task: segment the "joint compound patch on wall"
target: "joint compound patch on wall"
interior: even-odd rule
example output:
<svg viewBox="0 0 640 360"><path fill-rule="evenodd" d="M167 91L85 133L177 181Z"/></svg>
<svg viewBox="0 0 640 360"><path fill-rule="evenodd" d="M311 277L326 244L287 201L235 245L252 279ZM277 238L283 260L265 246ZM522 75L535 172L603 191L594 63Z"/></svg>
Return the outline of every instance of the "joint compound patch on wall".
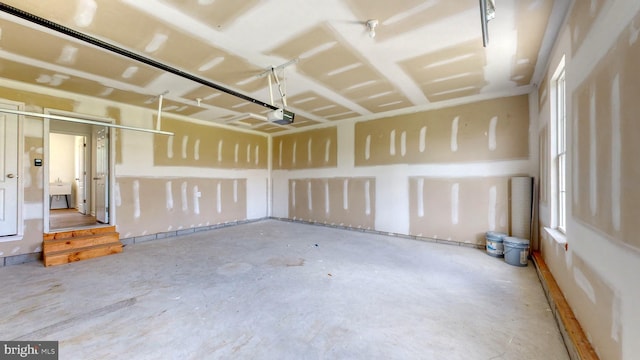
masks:
<svg viewBox="0 0 640 360"><path fill-rule="evenodd" d="M183 160L187 159L188 153L187 148L189 144L189 136L187 135L183 135L182 138L181 152L181 156ZM195 160L195 155L194 158Z"/></svg>
<svg viewBox="0 0 640 360"><path fill-rule="evenodd" d="M138 180L134 180L132 186L132 192L133 192L132 196L133 200L133 217L136 219L140 218L141 214L140 199L140 185Z"/></svg>
<svg viewBox="0 0 640 360"><path fill-rule="evenodd" d="M475 103L376 120L358 122L355 126L355 166L365 166L396 164L445 163L527 159L529 155L529 120L528 99L526 95L482 101Z"/></svg>
<svg viewBox="0 0 640 360"><path fill-rule="evenodd" d="M451 141L450 148L452 152L454 152L458 151L458 139L459 121L460 117L456 116L453 120L451 126Z"/></svg>
<svg viewBox="0 0 640 360"><path fill-rule="evenodd" d="M396 130L394 129L392 130L391 131L389 137L389 145L390 143L389 152L390 156L395 156L396 154Z"/></svg>
<svg viewBox="0 0 640 360"><path fill-rule="evenodd" d="M169 211L173 210L173 204L174 204L173 200L172 181L167 181L165 185L165 189L166 207Z"/></svg>
<svg viewBox="0 0 640 360"><path fill-rule="evenodd" d="M487 230L508 232L508 220L509 215L508 192L509 177L466 178L452 179L421 177L409 177L410 235L484 245L484 235ZM487 216L478 216L485 213Z"/></svg>
<svg viewBox="0 0 640 360"><path fill-rule="evenodd" d="M367 229L373 229L375 224L375 178L329 178L307 179L289 179L289 217L293 219Z"/></svg>
<svg viewBox="0 0 640 360"><path fill-rule="evenodd" d="M168 178L146 178L118 177L117 184L122 198L134 200L117 204L119 231L137 236L147 233L159 233L177 229L204 226L242 220L247 220L247 179Z"/></svg>
<svg viewBox="0 0 640 360"><path fill-rule="evenodd" d="M162 123L163 130L174 132L175 136L154 135L154 166L183 166L234 169L267 169L267 137L226 129L187 122L165 117ZM246 162L238 160L246 157Z"/></svg>
<svg viewBox="0 0 640 360"><path fill-rule="evenodd" d="M637 65L640 61L640 43L634 23L640 23L640 11L619 37L611 49L597 64L592 72L576 89L573 94L574 134L572 178L574 199L589 200L582 203L574 202L572 208L573 216L580 221L598 229L609 236L640 249L640 224L637 220L640 216L640 191L636 190L640 182L640 167L636 158L640 151L640 144L637 140L637 136L640 132L640 124L637 120L637 115L640 111L640 103L637 99L637 85L640 81L640 74L637 70Z"/></svg>
<svg viewBox="0 0 640 360"><path fill-rule="evenodd" d="M196 160L196 161L200 159L200 144L201 140L199 139L197 139L194 144L194 160Z"/></svg>
<svg viewBox="0 0 640 360"><path fill-rule="evenodd" d="M488 147L490 151L492 151L496 150L497 144L496 133L496 129L498 122L498 117L494 117L490 119L492 120L490 122L488 134Z"/></svg>
<svg viewBox="0 0 640 360"><path fill-rule="evenodd" d="M337 127L330 127L297 133L278 136L273 137L274 144L278 144L273 153L273 158L274 169L297 169L316 168L337 167Z"/></svg>
<svg viewBox="0 0 640 360"><path fill-rule="evenodd" d="M331 138L327 138L325 142L325 156L324 160L325 164L328 164L330 161L331 160L332 140Z"/></svg>

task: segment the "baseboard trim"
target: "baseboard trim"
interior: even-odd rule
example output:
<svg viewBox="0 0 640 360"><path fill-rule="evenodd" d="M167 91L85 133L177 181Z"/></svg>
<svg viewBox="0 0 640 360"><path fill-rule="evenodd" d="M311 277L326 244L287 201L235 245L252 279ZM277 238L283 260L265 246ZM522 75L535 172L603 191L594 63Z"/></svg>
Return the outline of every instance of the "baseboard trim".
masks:
<svg viewBox="0 0 640 360"><path fill-rule="evenodd" d="M264 217L264 218L240 220L205 226L188 228L172 231L146 235L124 238L119 239L123 245L131 245L151 241L169 238L179 236L200 232L213 230L228 227L267 220L270 218Z"/></svg>
<svg viewBox="0 0 640 360"><path fill-rule="evenodd" d="M32 253L29 253L17 255L8 256L0 258L0 267L15 265L23 264L33 262L41 261L42 257L42 252L36 252Z"/></svg>
<svg viewBox="0 0 640 360"><path fill-rule="evenodd" d="M561 290L543 259L541 253L536 251L532 253L532 258L545 293L559 328L568 351L569 355L572 360L597 360L599 358L589 341L564 296Z"/></svg>
<svg viewBox="0 0 640 360"><path fill-rule="evenodd" d="M292 222L304 224L335 228L352 231L369 233L415 240L434 243L481 249L485 248L485 244L478 244L461 242L450 240L437 239L419 236L397 233L376 230L374 229L368 229L352 227L344 225L334 224L297 219L277 217L270 217L270 219L287 222Z"/></svg>

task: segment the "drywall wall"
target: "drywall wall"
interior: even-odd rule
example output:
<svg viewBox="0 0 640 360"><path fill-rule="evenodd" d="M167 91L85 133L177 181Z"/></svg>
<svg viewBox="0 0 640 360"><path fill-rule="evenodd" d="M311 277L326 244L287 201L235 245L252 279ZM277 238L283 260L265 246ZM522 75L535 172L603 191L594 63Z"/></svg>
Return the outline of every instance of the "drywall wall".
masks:
<svg viewBox="0 0 640 360"><path fill-rule="evenodd" d="M273 146L272 159L273 169L296 169L337 167L337 135L336 126L303 132L273 137Z"/></svg>
<svg viewBox="0 0 640 360"><path fill-rule="evenodd" d="M184 229L213 225L247 219L247 179L182 178L156 178L118 177L115 190L118 209L118 227L122 238L173 231Z"/></svg>
<svg viewBox="0 0 640 360"><path fill-rule="evenodd" d="M529 119L528 100L526 95L481 101L475 103L370 121L356 123L355 154L356 166L366 166L392 164L445 163L475 162L497 160L527 159L529 154L528 129Z"/></svg>
<svg viewBox="0 0 640 360"><path fill-rule="evenodd" d="M210 225L242 220L267 217L268 139L267 135L194 121L185 117L162 118L161 129L177 131L171 148L168 136L121 130L115 132L113 150L115 169L112 198L115 206L114 223L123 238ZM45 148L46 120L26 117L23 121L24 136L23 167L21 174L24 190L23 218L24 236L20 239L0 240L0 258L24 255L24 259L36 257L41 248L44 224L48 210L44 208L45 188L50 179L45 179L45 167L34 167L34 158L44 159L46 164L50 159L49 148ZM24 104L25 111L41 113L47 108L75 114L111 118L115 123L136 127L151 128L155 127L156 115L154 111L76 95L60 91L8 81L0 89L0 98Z"/></svg>
<svg viewBox="0 0 640 360"><path fill-rule="evenodd" d="M436 179L423 176L410 178L409 192L410 206L410 235L482 245L485 244L484 236L486 231L497 231L505 233L509 233L509 177L483 177Z"/></svg>
<svg viewBox="0 0 640 360"><path fill-rule="evenodd" d="M487 230L505 231L509 230L508 197L510 176L530 174L529 123L528 97L524 95L485 100L415 113L357 122L346 120L331 126L310 131L301 131L274 137L273 202L273 216L389 232L480 246L484 244L483 235ZM279 143L291 144L293 138L303 145L297 158L305 160L305 145L309 142L323 144L328 137L323 134L333 134L330 139L337 139L337 163L326 168L316 167L309 161L296 161L297 167L285 166L279 168ZM356 202L348 204L351 211L345 211L344 199ZM321 159L324 151L313 154ZM291 152L284 152L286 158L291 156Z"/></svg>
<svg viewBox="0 0 640 360"><path fill-rule="evenodd" d="M634 68L640 60L640 42L638 38L640 23L640 3L630 0L600 0L588 2L575 1L560 36L556 42L548 68L538 94L540 106L537 122L540 148L540 248L545 260L597 353L602 359L635 359L640 351L640 344L636 341L640 336L640 310L636 304L640 291L637 275L640 271L640 253L638 211L640 172L636 158L640 150L637 140L640 129L636 118L639 110L637 98L640 76ZM567 210L566 237L553 232L557 189L554 180L556 173L554 161L554 84L552 75L565 56L567 95Z"/></svg>
<svg viewBox="0 0 640 360"><path fill-rule="evenodd" d="M375 216L375 178L317 178L315 179L295 179L289 180L289 213L291 218L295 220L301 220L361 229L373 229Z"/></svg>
<svg viewBox="0 0 640 360"><path fill-rule="evenodd" d="M235 169L267 169L268 155L267 136L246 133L178 120L170 117L165 117L161 120L162 128L166 131L174 132L174 136L154 135L154 166L180 166Z"/></svg>
<svg viewBox="0 0 640 360"><path fill-rule="evenodd" d="M627 243L636 248L640 248L640 238L636 237L640 230L637 220L640 218L640 191L634 191L640 180L640 171L637 165L623 167L623 164L637 164L637 156L640 152L640 144L637 138L639 127L636 115L640 112L640 104L637 97L640 80L637 69L640 59L640 45L636 26L640 26L640 15L617 38L610 51L600 60L592 71L574 91L574 116L576 120L574 148L574 175L575 181L573 204L573 213L576 218L610 236Z"/></svg>

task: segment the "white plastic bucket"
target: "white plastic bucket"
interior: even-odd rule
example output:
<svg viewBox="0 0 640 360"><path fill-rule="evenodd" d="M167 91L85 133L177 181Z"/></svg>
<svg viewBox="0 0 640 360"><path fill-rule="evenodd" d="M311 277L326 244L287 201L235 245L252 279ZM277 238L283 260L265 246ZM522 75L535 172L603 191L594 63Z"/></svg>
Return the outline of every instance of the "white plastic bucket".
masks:
<svg viewBox="0 0 640 360"><path fill-rule="evenodd" d="M486 242L486 251L488 255L496 257L502 257L504 253L503 239L508 235L503 233L488 231L485 236Z"/></svg>
<svg viewBox="0 0 640 360"><path fill-rule="evenodd" d="M511 265L524 267L528 265L529 240L515 237L506 237L503 239L504 251L504 257L506 262Z"/></svg>

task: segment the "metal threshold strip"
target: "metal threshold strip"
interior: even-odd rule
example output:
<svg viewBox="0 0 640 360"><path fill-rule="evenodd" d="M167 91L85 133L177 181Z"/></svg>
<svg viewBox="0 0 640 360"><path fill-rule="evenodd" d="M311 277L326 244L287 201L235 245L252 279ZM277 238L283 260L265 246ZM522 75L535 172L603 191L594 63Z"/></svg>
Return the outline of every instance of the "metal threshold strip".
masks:
<svg viewBox="0 0 640 360"><path fill-rule="evenodd" d="M150 129L127 126L93 120L71 117L49 114L45 114L15 110L0 108L0 113L7 113L25 116L44 118L79 123L122 129L127 130L137 131L157 134L173 136L174 133L165 131Z"/></svg>
<svg viewBox="0 0 640 360"><path fill-rule="evenodd" d="M0 2L0 11L7 13L63 34L131 59L195 82L264 107L274 110L278 109L276 106L259 100L199 77L157 61L150 58L145 57L133 52L64 26L27 12L22 10Z"/></svg>

